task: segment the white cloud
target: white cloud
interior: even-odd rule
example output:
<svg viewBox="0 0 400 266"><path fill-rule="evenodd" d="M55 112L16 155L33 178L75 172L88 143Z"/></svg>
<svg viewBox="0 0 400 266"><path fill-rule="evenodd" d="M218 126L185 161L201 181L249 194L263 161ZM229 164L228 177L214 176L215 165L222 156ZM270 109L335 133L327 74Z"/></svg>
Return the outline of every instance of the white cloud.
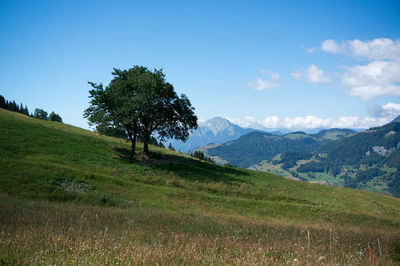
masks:
<svg viewBox="0 0 400 266"><path fill-rule="evenodd" d="M384 38L379 38L368 42L364 42L357 39L348 42L349 48L353 55L360 57L364 57L373 60L393 60L400 61L400 41L394 41L390 39Z"/></svg>
<svg viewBox="0 0 400 266"><path fill-rule="evenodd" d="M334 40L326 40L322 42L321 49L323 51L336 54L341 53L347 54L355 57L364 58L370 60L391 60L400 61L400 41L386 38L377 38L370 41L362 41L358 39L344 41L339 44Z"/></svg>
<svg viewBox="0 0 400 266"><path fill-rule="evenodd" d="M318 50L320 48L316 47L312 47L314 48L307 48L304 50L308 53L312 53Z"/></svg>
<svg viewBox="0 0 400 266"><path fill-rule="evenodd" d="M400 41L386 38L377 38L369 41L362 41L358 39L343 41L339 44L334 40L325 40L321 46L321 50L330 53L341 54L370 61L369 63L362 65L351 66L344 67L346 72L339 74L343 85L347 90L347 94L351 96L357 97L363 100L369 100L386 95L400 96L400 87L398 84L400 81Z"/></svg>
<svg viewBox="0 0 400 266"><path fill-rule="evenodd" d="M329 40L329 39L322 42L321 49L323 51L333 53L338 53L342 52L343 48L334 40Z"/></svg>
<svg viewBox="0 0 400 266"><path fill-rule="evenodd" d="M263 69L259 71L261 72L259 73L266 75L267 79L258 78L256 79L252 82L248 82L248 86L255 90L262 91L271 89L276 87L280 87L281 85L279 81L280 81L280 74L275 72L270 71L270 70Z"/></svg>
<svg viewBox="0 0 400 266"><path fill-rule="evenodd" d="M282 119L276 116L271 116L261 120L257 120L253 117L247 116L242 119L228 118L231 122L243 127L248 127L255 124L259 124L266 128L273 129L282 129L282 128L294 131L299 130L309 130L319 128L367 128L384 125L390 122L394 117L392 110L397 110L396 112L400 113L400 104L389 103L380 107L388 113L379 117L371 117L369 116L362 118L355 116L344 116L337 119L327 118L323 118L312 115L301 117L287 117Z"/></svg>
<svg viewBox="0 0 400 266"><path fill-rule="evenodd" d="M318 67L313 64L311 66L304 71L298 70L293 71L290 75L296 79L304 78L308 81L312 83L328 83L332 81L332 80L329 76L325 74L323 70L319 69Z"/></svg>
<svg viewBox="0 0 400 266"><path fill-rule="evenodd" d="M400 64L396 62L380 61L375 61L366 65L361 65L350 67L346 67L347 71L341 75L342 84L348 89L348 93L349 95L358 97L364 100L368 100L385 95L389 95L400 96L400 87L395 84L400 81Z"/></svg>
<svg viewBox="0 0 400 266"><path fill-rule="evenodd" d="M270 81L261 79L262 78L257 78L254 82L250 82L249 81L248 86L254 89L255 90L261 91L268 90L273 88L281 86L279 85L281 84L274 82Z"/></svg>
<svg viewBox="0 0 400 266"><path fill-rule="evenodd" d="M399 115L400 115L400 104L390 102L386 104L381 106L377 105L372 106L369 110L369 113L374 117L386 117L392 119L393 119Z"/></svg>
<svg viewBox="0 0 400 266"><path fill-rule="evenodd" d="M261 68L260 73L263 74L270 76L270 79L273 80L279 80L280 78L280 74L275 72L273 72L269 70L265 69L262 69Z"/></svg>

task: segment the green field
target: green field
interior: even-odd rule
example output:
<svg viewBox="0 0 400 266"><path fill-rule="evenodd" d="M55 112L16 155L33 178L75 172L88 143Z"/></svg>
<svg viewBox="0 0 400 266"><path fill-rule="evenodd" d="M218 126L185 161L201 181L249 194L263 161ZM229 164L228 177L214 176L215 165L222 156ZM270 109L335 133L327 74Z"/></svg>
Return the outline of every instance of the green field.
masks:
<svg viewBox="0 0 400 266"><path fill-rule="evenodd" d="M314 184L286 179L272 174L216 165L199 161L179 153L152 146L150 156L142 155L140 142L135 158L129 159L129 143L64 124L36 119L0 109L0 264L217 264L287 264L292 265L313 264L330 265L354 263L369 264L368 242L372 244L372 258L374 265L395 265L400 263L400 199L376 193Z"/></svg>

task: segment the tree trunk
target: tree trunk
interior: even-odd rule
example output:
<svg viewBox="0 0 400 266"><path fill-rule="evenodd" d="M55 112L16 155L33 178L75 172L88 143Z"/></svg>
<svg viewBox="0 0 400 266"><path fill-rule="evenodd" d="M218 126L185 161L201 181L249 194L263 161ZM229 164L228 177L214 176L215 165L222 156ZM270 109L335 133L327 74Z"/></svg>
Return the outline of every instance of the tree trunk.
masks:
<svg viewBox="0 0 400 266"><path fill-rule="evenodd" d="M149 150L148 146L149 140L150 138L148 134L146 134L142 137L144 137L143 140L144 141L143 146L143 150L144 154L149 154Z"/></svg>
<svg viewBox="0 0 400 266"><path fill-rule="evenodd" d="M134 158L133 157L135 153L135 148L136 144L134 139L131 133L129 131L128 136L128 137L131 142L131 151L130 158Z"/></svg>
<svg viewBox="0 0 400 266"><path fill-rule="evenodd" d="M136 137L134 136L131 140L131 154L130 156L132 159L135 153L136 143Z"/></svg>
<svg viewBox="0 0 400 266"><path fill-rule="evenodd" d="M135 130L133 134L132 145L132 157L135 153L136 145L137 134Z"/></svg>
<svg viewBox="0 0 400 266"><path fill-rule="evenodd" d="M131 151L130 158L134 158L133 157L135 153L136 145L136 138L137 134L136 130L133 130L133 133L131 130L127 129L127 133L128 137L131 142Z"/></svg>

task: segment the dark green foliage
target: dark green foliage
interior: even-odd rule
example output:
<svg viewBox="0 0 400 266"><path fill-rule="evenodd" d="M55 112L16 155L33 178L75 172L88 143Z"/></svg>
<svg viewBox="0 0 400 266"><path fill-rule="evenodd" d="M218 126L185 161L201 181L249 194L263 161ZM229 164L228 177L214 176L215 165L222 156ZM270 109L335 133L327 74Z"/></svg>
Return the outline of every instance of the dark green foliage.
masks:
<svg viewBox="0 0 400 266"><path fill-rule="evenodd" d="M24 104L20 103L19 107L14 100L12 101L7 101L1 94L0 97L0 108L6 109L12 111L27 115L29 116L29 112L27 106L23 107L23 105Z"/></svg>
<svg viewBox="0 0 400 266"><path fill-rule="evenodd" d="M400 243L397 243L391 248L390 255L393 260L394 261L400 263Z"/></svg>
<svg viewBox="0 0 400 266"><path fill-rule="evenodd" d="M320 146L317 141L313 139L291 139L280 136L278 136L263 132L251 132L234 141L218 146L214 148L208 149L208 154L212 156L217 156L226 160L231 164L246 168L256 164L264 160L271 160L276 155L283 151L298 152L310 152Z"/></svg>
<svg viewBox="0 0 400 266"><path fill-rule="evenodd" d="M298 160L307 160L311 158L312 157L311 153L299 152L285 152L281 154L281 162L283 163L282 168L286 170L295 166Z"/></svg>
<svg viewBox="0 0 400 266"><path fill-rule="evenodd" d="M399 197L400 197L400 173L399 168L397 172L392 174L391 177L392 181L388 183L388 188L389 192L393 194L394 196Z"/></svg>
<svg viewBox="0 0 400 266"><path fill-rule="evenodd" d="M34 118L46 120L48 120L48 113L42 109L36 108L34 111Z"/></svg>
<svg viewBox="0 0 400 266"><path fill-rule="evenodd" d="M189 132L197 127L197 118L194 114L194 110L188 98L184 95L178 96L174 90L173 86L165 80L165 74L160 70L156 70L152 71L142 66L136 66L127 70L114 69L113 73L114 77L108 86L104 87L100 84L89 82L93 89L89 91L91 100L89 108L86 109L84 115L91 123L97 126L116 128L125 131L127 138L129 138L132 144L131 151L131 157L134 155L137 136L141 136L144 142L143 149L143 153L149 153L148 146L153 133L162 139L167 138L174 138L184 141L189 137Z"/></svg>
<svg viewBox="0 0 400 266"><path fill-rule="evenodd" d="M329 171L331 175L335 177L340 174L341 170L340 167L331 166L330 169L330 171Z"/></svg>
<svg viewBox="0 0 400 266"><path fill-rule="evenodd" d="M298 172L323 172L326 170L327 166L326 164L322 162L317 162L313 161L308 163L300 165L297 169Z"/></svg>
<svg viewBox="0 0 400 266"><path fill-rule="evenodd" d="M208 155L217 156L227 161L231 164L246 168L258 164L264 160L270 160L279 154L290 152L282 161L274 161L271 163L284 163L284 170L294 166L294 154L299 154L301 159L309 158L307 154L312 153L326 143L333 141L335 139L354 133L352 130L332 129L322 131L319 133L312 136L300 131L291 133L281 136L274 135L269 133L261 132L252 132L242 136L238 139L207 150ZM333 138L330 134L336 135Z"/></svg>
<svg viewBox="0 0 400 266"><path fill-rule="evenodd" d="M191 153L191 156L199 159L202 160L210 162L214 162L213 161L210 157L203 155L205 154L201 151L193 151L195 152Z"/></svg>
<svg viewBox="0 0 400 266"><path fill-rule="evenodd" d="M388 149L392 147L396 147L400 140L400 123L391 123L384 126L376 128L372 128L369 130L355 134L352 136L329 143L319 149L316 153L324 153L328 155L328 160L330 165L349 165L358 168L360 164L365 164L383 162L388 158L378 154L372 150L372 146L382 146ZM389 131L397 132L397 134L390 135L386 135ZM396 154L400 151L397 149ZM367 155L368 151L370 155Z"/></svg>
<svg viewBox="0 0 400 266"><path fill-rule="evenodd" d="M388 157L386 162L389 167L391 167L399 169L400 167L400 152L395 152L393 153Z"/></svg>
<svg viewBox="0 0 400 266"><path fill-rule="evenodd" d="M97 132L103 135L110 136L123 139L126 140L127 138L126 132L121 128L113 126L113 125L102 124L98 124L95 128L96 128L96 132Z"/></svg>
<svg viewBox="0 0 400 266"><path fill-rule="evenodd" d="M0 108L7 109L6 107L7 107L5 98L1 95L0 96Z"/></svg>
<svg viewBox="0 0 400 266"><path fill-rule="evenodd" d="M61 122L62 122L62 120L61 116L55 113L53 112L55 111L51 112L48 118L48 120L52 121Z"/></svg>
<svg viewBox="0 0 400 266"><path fill-rule="evenodd" d="M170 141L168 148L169 149L175 151L175 150L172 145Z"/></svg>
<svg viewBox="0 0 400 266"><path fill-rule="evenodd" d="M386 172L381 170L377 168L372 168L362 171L358 171L355 178L351 178L347 176L345 178L345 186L351 188L356 188L359 186L365 185L365 183L374 178L386 174Z"/></svg>

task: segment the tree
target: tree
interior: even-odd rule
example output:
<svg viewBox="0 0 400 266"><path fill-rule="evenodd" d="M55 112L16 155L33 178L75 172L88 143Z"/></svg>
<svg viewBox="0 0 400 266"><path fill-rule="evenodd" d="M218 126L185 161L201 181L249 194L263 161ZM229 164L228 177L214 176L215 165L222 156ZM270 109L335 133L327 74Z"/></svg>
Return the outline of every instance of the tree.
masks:
<svg viewBox="0 0 400 266"><path fill-rule="evenodd" d="M45 111L41 109L37 108L34 111L34 117L40 119L47 120L48 118L48 113Z"/></svg>
<svg viewBox="0 0 400 266"><path fill-rule="evenodd" d="M1 95L0 96L0 108L8 109L7 108L7 106L5 98Z"/></svg>
<svg viewBox="0 0 400 266"><path fill-rule="evenodd" d="M29 116L29 111L27 106L25 104L25 107L23 113L28 116Z"/></svg>
<svg viewBox="0 0 400 266"><path fill-rule="evenodd" d="M89 91L91 100L89 108L85 110L84 117L97 127L109 127L123 129L132 144L131 157L134 154L137 135L140 135L143 140L143 152L148 155L149 152L148 147L152 134L156 134L160 139L169 138L174 138L184 141L189 137L189 132L197 127L197 118L194 114L194 110L189 100L185 95L177 96L172 85L165 80L165 76L161 70L156 70L152 71L142 66L136 66L127 70L114 69L112 73L114 76L109 85L105 87L101 84L89 82L93 89Z"/></svg>
<svg viewBox="0 0 400 266"><path fill-rule="evenodd" d="M51 112L48 118L48 120L52 121L61 122L62 122L62 120L61 116L60 116L53 111L53 112Z"/></svg>
<svg viewBox="0 0 400 266"><path fill-rule="evenodd" d="M169 149L175 151L175 150L172 145L170 141L168 148Z"/></svg>

